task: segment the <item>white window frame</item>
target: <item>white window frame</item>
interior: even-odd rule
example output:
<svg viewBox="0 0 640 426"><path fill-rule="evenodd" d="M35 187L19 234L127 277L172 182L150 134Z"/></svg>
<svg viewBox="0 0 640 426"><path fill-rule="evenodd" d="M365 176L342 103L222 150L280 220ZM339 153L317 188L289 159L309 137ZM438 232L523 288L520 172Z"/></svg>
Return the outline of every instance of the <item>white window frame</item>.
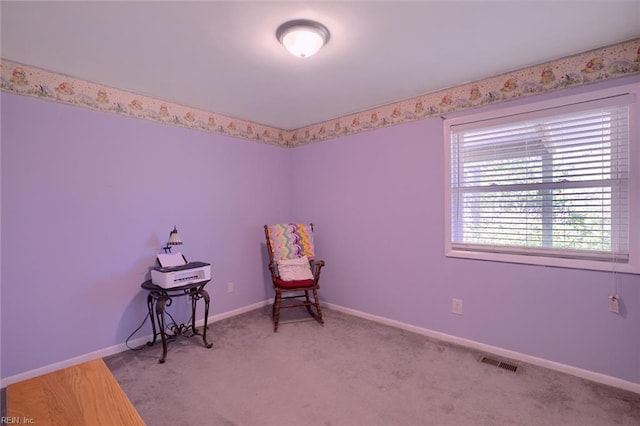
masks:
<svg viewBox="0 0 640 426"><path fill-rule="evenodd" d="M444 163L445 174L444 178L445 242L445 256L450 257L548 266L640 274L640 134L638 129L640 125L640 84L636 83L577 95L561 97L550 100L511 107L507 106L484 112L464 114L444 119ZM635 99L629 107L629 153L630 157L628 186L629 192L629 257L628 262L602 261L541 255L536 253L518 254L498 253L489 251L461 250L452 247L452 187L451 127L462 124L491 119L596 100L630 93Z"/></svg>

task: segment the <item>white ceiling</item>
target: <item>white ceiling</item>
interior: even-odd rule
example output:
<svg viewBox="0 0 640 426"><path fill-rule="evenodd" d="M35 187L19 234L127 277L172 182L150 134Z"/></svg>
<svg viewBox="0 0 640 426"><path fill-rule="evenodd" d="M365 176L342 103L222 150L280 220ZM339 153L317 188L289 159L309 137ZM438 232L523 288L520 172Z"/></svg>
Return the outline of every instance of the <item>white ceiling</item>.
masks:
<svg viewBox="0 0 640 426"><path fill-rule="evenodd" d="M635 38L640 36L640 0L562 0L442 1L322 1L294 2L288 1L128 2L0 2L2 54L4 58L102 84L241 119L290 130L435 91ZM328 27L332 35L329 43L313 57L302 59L291 56L275 38L276 28L285 21L298 18L318 20Z"/></svg>

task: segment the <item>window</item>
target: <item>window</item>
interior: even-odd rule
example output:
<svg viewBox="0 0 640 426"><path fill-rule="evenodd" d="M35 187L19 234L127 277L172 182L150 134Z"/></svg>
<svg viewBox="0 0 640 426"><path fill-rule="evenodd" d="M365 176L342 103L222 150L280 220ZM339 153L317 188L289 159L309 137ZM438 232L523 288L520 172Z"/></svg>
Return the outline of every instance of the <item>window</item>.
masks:
<svg viewBox="0 0 640 426"><path fill-rule="evenodd" d="M446 180L447 255L452 256L548 265L633 272L639 272L637 238L630 242L630 235L638 235L638 224L632 219L640 217L637 210L638 177L634 169L638 169L637 139L631 136L635 122L635 92L614 92L593 99L573 98L512 111L447 120L445 126L447 175Z"/></svg>

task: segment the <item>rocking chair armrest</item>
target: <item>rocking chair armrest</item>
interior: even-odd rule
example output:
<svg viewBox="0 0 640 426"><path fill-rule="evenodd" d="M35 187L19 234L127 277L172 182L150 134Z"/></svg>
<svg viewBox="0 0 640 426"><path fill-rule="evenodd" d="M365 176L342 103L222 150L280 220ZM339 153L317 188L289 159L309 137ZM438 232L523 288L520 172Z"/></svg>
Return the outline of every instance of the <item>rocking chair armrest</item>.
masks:
<svg viewBox="0 0 640 426"><path fill-rule="evenodd" d="M320 276L321 269L325 266L325 261L323 260L314 260L310 261L311 270L314 277L315 284L318 285L318 283Z"/></svg>
<svg viewBox="0 0 640 426"><path fill-rule="evenodd" d="M310 261L311 268L321 268L325 266L325 261L323 260L314 260Z"/></svg>

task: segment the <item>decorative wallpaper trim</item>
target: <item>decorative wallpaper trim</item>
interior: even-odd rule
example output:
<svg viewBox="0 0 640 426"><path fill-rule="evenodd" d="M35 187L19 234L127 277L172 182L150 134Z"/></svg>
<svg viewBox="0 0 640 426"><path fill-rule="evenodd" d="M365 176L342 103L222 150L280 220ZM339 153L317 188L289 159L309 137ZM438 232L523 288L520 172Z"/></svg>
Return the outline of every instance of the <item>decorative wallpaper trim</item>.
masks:
<svg viewBox="0 0 640 426"><path fill-rule="evenodd" d="M292 147L435 116L501 102L513 99L640 73L640 37L633 40L575 55L539 65L416 97L290 131L267 126L173 103L75 78L0 58L0 90L144 119L286 147Z"/></svg>
<svg viewBox="0 0 640 426"><path fill-rule="evenodd" d="M127 115L133 117L241 138L283 146L288 146L288 132L283 130L210 112L131 92L114 88L15 62L2 58L0 62L0 90L88 108L101 111Z"/></svg>

